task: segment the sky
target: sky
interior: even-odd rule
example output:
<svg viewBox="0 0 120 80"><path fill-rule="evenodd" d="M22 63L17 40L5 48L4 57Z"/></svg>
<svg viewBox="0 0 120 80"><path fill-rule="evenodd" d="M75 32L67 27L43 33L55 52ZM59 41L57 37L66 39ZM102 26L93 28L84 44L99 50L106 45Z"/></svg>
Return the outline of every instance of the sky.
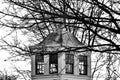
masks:
<svg viewBox="0 0 120 80"><path fill-rule="evenodd" d="M10 56L8 52L3 50L0 50L0 70L2 70L6 68L7 65L8 67L9 63L10 62L3 61L6 59L8 59L6 58ZM0 0L0 9L1 11L4 7L3 3L2 5L2 0ZM4 33L4 31L0 29L0 35L1 37Z"/></svg>
<svg viewBox="0 0 120 80"><path fill-rule="evenodd" d="M26 62L27 61L17 61L19 62L9 60L8 58L11 57L11 56L8 51L2 50L0 50L0 75L2 70L2 73L6 74L6 71L8 75L16 74L16 70L15 67L16 67L20 69L26 70L30 70L30 61ZM1 38L6 34L8 34L8 31L2 28L0 28L0 38ZM0 0L0 11L3 10L6 5L2 3L2 0ZM21 36L22 39L27 39L25 37ZM1 42L0 44L2 44Z"/></svg>

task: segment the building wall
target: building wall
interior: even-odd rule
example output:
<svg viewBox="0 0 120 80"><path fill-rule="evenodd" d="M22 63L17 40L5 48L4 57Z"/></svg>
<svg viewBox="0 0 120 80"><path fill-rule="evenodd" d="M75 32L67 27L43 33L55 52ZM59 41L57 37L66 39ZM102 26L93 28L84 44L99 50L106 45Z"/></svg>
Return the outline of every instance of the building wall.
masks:
<svg viewBox="0 0 120 80"><path fill-rule="evenodd" d="M58 74L49 74L49 55L45 55L44 58L45 63L44 61L45 67L44 66L45 70L45 71L44 75L36 75L35 72L35 55L32 55L31 60L32 60L31 65L32 65L31 70L32 68L32 74L31 72L32 76L32 80L90 80L91 72L91 59L89 54L88 61L88 75L79 75L79 72L78 67L79 69L78 65L79 61L77 56L80 55L76 53L74 57L74 74L65 74L65 54L64 53L60 53L58 56Z"/></svg>
<svg viewBox="0 0 120 80"><path fill-rule="evenodd" d="M83 76L85 75L79 76L71 75L67 74L69 75L50 75L46 76L48 75L44 76L40 76L40 75L33 76L33 80L89 80L91 79L87 76Z"/></svg>

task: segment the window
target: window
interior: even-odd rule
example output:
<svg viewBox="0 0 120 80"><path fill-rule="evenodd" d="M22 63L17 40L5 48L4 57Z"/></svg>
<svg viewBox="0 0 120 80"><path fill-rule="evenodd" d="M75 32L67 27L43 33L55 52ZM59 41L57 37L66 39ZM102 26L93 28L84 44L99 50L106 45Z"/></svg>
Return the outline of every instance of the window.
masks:
<svg viewBox="0 0 120 80"><path fill-rule="evenodd" d="M44 72L44 56L42 55L36 55L36 74L43 74Z"/></svg>
<svg viewBox="0 0 120 80"><path fill-rule="evenodd" d="M79 74L82 75L87 75L87 56L81 55L79 55Z"/></svg>
<svg viewBox="0 0 120 80"><path fill-rule="evenodd" d="M73 68L74 64L74 55L72 54L66 54L66 58L65 56L66 62L66 73L71 74L73 74L73 70L74 66Z"/></svg>
<svg viewBox="0 0 120 80"><path fill-rule="evenodd" d="M50 58L49 62L49 66L50 74L58 73L58 55L57 54L54 54L50 55L50 56L49 60Z"/></svg>

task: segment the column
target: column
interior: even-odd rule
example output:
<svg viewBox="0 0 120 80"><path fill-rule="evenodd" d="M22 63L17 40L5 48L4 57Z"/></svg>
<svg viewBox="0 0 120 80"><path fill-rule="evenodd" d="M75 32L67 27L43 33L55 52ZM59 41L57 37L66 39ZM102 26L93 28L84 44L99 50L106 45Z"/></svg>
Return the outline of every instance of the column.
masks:
<svg viewBox="0 0 120 80"><path fill-rule="evenodd" d="M31 75L35 75L36 73L35 74L36 70L35 67L36 69L35 60L35 55L31 55Z"/></svg>
<svg viewBox="0 0 120 80"><path fill-rule="evenodd" d="M49 75L49 55L44 55L44 75Z"/></svg>
<svg viewBox="0 0 120 80"><path fill-rule="evenodd" d="M74 55L74 75L79 75L79 63L78 54L76 52Z"/></svg>
<svg viewBox="0 0 120 80"><path fill-rule="evenodd" d="M59 53L58 56L58 74L65 74L65 53Z"/></svg>
<svg viewBox="0 0 120 80"><path fill-rule="evenodd" d="M92 77L91 76L91 53L89 51L88 58L88 76Z"/></svg>

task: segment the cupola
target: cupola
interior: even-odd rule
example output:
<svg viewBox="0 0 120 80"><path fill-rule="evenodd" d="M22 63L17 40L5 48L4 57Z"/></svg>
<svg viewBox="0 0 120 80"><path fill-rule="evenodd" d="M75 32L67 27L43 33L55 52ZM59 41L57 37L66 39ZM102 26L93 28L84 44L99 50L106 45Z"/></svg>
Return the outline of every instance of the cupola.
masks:
<svg viewBox="0 0 120 80"><path fill-rule="evenodd" d="M43 41L38 44L34 45L30 47L32 53L33 53L31 57L31 68L32 74L31 72L32 78L32 80L90 80L91 72L91 59L90 52L81 52L80 50L76 50L74 49L85 45L81 43L80 43L78 39L71 33L66 31L63 32L54 32L49 34ZM75 50L71 50L72 49L73 49Z"/></svg>

